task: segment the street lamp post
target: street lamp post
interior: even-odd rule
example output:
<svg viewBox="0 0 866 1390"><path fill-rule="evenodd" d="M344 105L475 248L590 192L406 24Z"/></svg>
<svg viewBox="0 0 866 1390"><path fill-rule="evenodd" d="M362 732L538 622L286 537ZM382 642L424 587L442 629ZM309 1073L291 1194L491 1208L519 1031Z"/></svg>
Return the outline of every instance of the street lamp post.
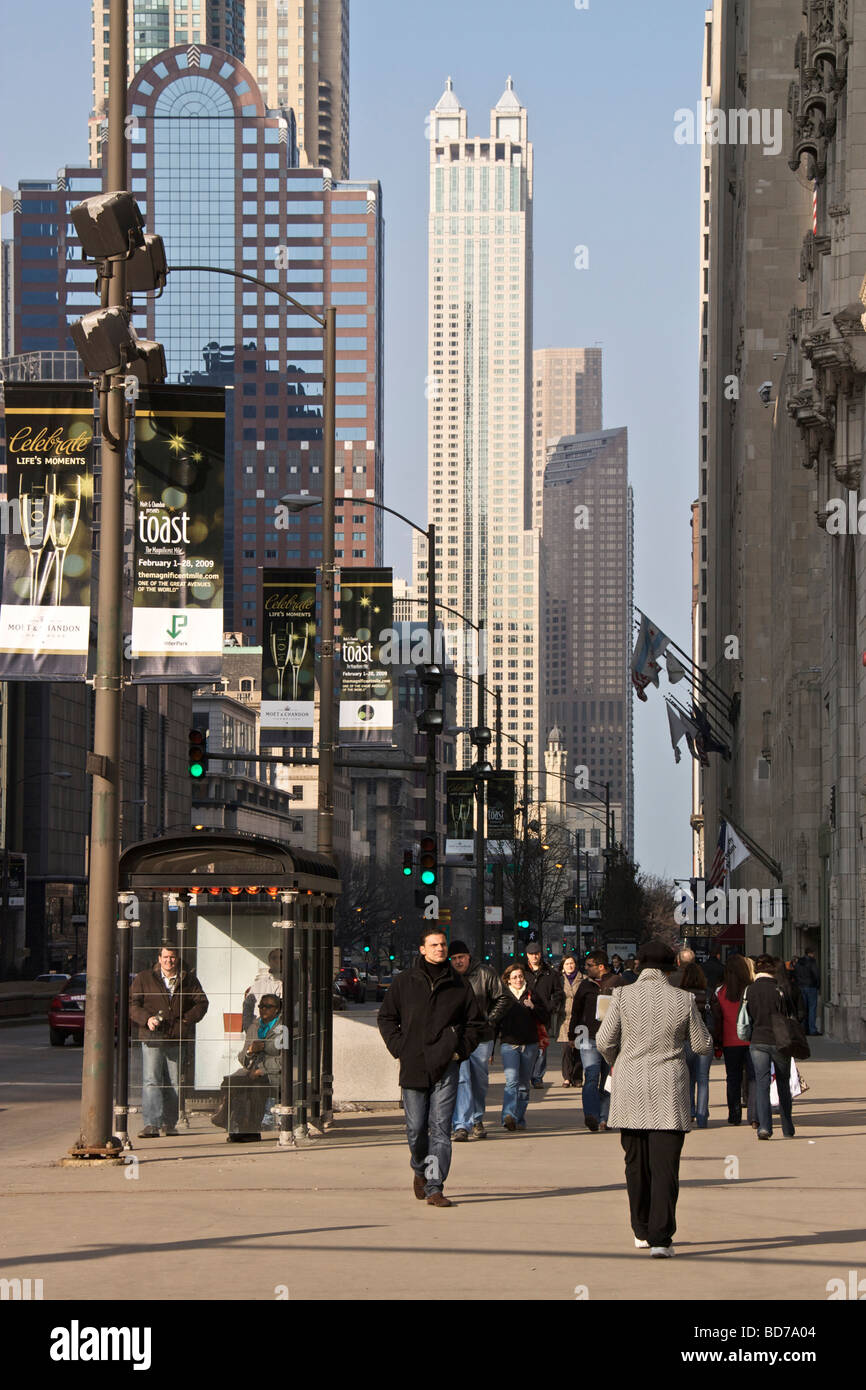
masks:
<svg viewBox="0 0 866 1390"><path fill-rule="evenodd" d="M87 770L93 774L89 880L87 960L87 1008L82 1075L80 1138L75 1152L83 1156L103 1154L113 1129L113 1060L117 870L119 850L122 669L123 482L126 427L122 378L103 376L100 384L101 450L100 540L96 668L94 676L94 739ZM128 0L110 0L107 189L124 190L127 186L127 141L126 137ZM126 268L123 259L106 264L102 277L102 303L109 308L126 308Z"/></svg>

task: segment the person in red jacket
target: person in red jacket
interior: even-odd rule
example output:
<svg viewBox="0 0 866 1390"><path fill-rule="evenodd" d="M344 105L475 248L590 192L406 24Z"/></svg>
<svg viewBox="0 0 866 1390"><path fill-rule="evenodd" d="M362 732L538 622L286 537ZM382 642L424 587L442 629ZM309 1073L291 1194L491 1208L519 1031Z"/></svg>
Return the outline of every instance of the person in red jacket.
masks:
<svg viewBox="0 0 866 1390"><path fill-rule="evenodd" d="M726 1071L728 1115L728 1124L739 1125L742 1120L742 1089L744 1072L748 1078L749 1088L748 1119L753 1120L754 1096L754 1072L748 1043L738 1038L736 1025L744 991L754 978L751 962L743 955L733 954L725 962L723 983L710 997L714 1041L717 1055L724 1055Z"/></svg>

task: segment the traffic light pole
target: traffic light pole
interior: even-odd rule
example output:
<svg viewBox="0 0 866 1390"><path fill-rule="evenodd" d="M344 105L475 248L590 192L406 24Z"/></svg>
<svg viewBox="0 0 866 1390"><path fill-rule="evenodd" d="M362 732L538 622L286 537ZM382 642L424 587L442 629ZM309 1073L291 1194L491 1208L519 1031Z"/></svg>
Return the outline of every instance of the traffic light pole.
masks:
<svg viewBox="0 0 866 1390"><path fill-rule="evenodd" d="M437 868L440 861L437 808L437 787L436 730L428 721L426 735L425 792L425 816L427 833L436 839L437 855ZM436 562L435 523L429 523L427 530L427 582L429 665L436 666L435 642L436 638ZM425 712L429 715L436 707L437 687L431 680L425 683ZM438 892L442 887L438 881L435 886Z"/></svg>
<svg viewBox="0 0 866 1390"><path fill-rule="evenodd" d="M485 779L480 767L487 761L486 745L478 745L479 772L476 777L476 806L477 814L475 851L476 863L476 954L479 962L483 962L486 930L485 913L485 866L486 848L485 825ZM479 730L485 730L486 706L483 655L484 627L483 620L479 625L479 673L477 685L477 724Z"/></svg>
<svg viewBox="0 0 866 1390"><path fill-rule="evenodd" d="M94 746L86 762L93 777L89 880L86 1006L79 1142L71 1151L75 1158L98 1158L114 1151L109 1145L113 1128L115 949L120 818L120 741L122 690L122 611L123 471L125 448L124 395L120 378L103 377L100 387L101 443L101 478L97 650L94 680ZM126 139L128 0L110 0L107 189L114 192L127 188L127 143ZM126 271L124 261L108 262L107 307L126 307Z"/></svg>

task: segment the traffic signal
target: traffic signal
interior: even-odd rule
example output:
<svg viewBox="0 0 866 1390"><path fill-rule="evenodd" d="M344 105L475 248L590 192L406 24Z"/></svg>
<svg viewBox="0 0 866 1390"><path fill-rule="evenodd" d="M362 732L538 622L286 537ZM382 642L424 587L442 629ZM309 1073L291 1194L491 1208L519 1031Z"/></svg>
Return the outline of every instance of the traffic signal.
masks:
<svg viewBox="0 0 866 1390"><path fill-rule="evenodd" d="M424 886L431 889L435 887L437 880L437 855L436 838L432 836L426 836L421 839L420 846L419 864L421 881Z"/></svg>
<svg viewBox="0 0 866 1390"><path fill-rule="evenodd" d="M518 920L517 925L518 930L524 931L528 931L530 927L530 923L529 919L524 917Z"/></svg>
<svg viewBox="0 0 866 1390"><path fill-rule="evenodd" d="M410 849L403 852L403 865L402 872L404 877L411 877L414 871L414 852Z"/></svg>
<svg viewBox="0 0 866 1390"><path fill-rule="evenodd" d="M365 954L369 953L371 950L371 943L369 937L365 937L364 940L363 950Z"/></svg>
<svg viewBox="0 0 866 1390"><path fill-rule="evenodd" d="M192 728L188 732L188 770L191 777L197 780L203 777L205 770L205 735L201 730Z"/></svg>
<svg viewBox="0 0 866 1390"><path fill-rule="evenodd" d="M389 961L392 962L395 960L395 955L392 951L389 955Z"/></svg>

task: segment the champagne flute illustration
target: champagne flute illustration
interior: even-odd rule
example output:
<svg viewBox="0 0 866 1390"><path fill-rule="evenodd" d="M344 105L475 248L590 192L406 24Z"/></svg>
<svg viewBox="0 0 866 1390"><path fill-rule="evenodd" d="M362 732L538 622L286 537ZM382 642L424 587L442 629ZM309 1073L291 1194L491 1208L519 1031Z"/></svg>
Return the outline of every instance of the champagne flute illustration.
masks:
<svg viewBox="0 0 866 1390"><path fill-rule="evenodd" d="M19 513L22 537L29 556L30 567L29 580L29 604L34 607L39 600L37 596L39 568L42 556L48 541L55 502L54 477L32 478L23 475L19 481ZM50 570L50 559L46 575Z"/></svg>
<svg viewBox="0 0 866 1390"><path fill-rule="evenodd" d="M466 830L472 815L472 802L470 797L462 797L457 800L455 810L455 821L457 832L457 839L466 839Z"/></svg>
<svg viewBox="0 0 866 1390"><path fill-rule="evenodd" d="M74 475L66 484L68 491L56 493L49 528L49 535L55 550L54 587L54 607L61 604L63 572L67 553L78 525L81 501L81 475ZM39 594L40 602L47 582L47 570Z"/></svg>
<svg viewBox="0 0 866 1390"><path fill-rule="evenodd" d="M289 664L290 654L290 648L289 633L286 627L272 627L270 639L271 656L278 676L278 689L277 698L280 703L283 699L283 684L286 669Z"/></svg>
<svg viewBox="0 0 866 1390"><path fill-rule="evenodd" d="M289 659L293 672L293 700L297 701L299 676L306 654L309 640L307 627L305 623L302 632L296 633L292 624L289 639Z"/></svg>

